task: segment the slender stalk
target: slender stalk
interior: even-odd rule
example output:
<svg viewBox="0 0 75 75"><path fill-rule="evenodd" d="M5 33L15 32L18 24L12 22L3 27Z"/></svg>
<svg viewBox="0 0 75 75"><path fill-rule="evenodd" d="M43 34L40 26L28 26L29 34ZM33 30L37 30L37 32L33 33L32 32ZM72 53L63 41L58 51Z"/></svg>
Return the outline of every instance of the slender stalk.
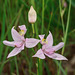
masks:
<svg viewBox="0 0 75 75"><path fill-rule="evenodd" d="M16 55L15 58L15 62L16 68L17 72L16 70L17 74L18 75L19 75L19 72L17 60Z"/></svg>
<svg viewBox="0 0 75 75"><path fill-rule="evenodd" d="M36 29L36 36L38 39L38 32L37 23L35 23L35 29L34 31L34 24L32 24L33 36L34 38L34 34ZM40 75L40 67L39 69L40 66L39 59L37 59L37 75ZM34 0L31 0L31 3L35 9L35 5ZM32 47L32 49L34 53L34 49ZM39 45L38 44L38 46L39 46Z"/></svg>
<svg viewBox="0 0 75 75"><path fill-rule="evenodd" d="M64 47L62 49L62 56L64 53L64 51L66 44L67 37L69 26L70 15L71 7L71 0L70 1L68 13L67 21L66 32L64 34ZM58 74L59 75L60 75L60 69L59 67ZM62 64L60 60L60 66Z"/></svg>
<svg viewBox="0 0 75 75"><path fill-rule="evenodd" d="M37 71L37 75L43 75L43 74L42 70L43 72L42 67L42 61L39 57L38 60L38 62L37 69L38 67Z"/></svg>
<svg viewBox="0 0 75 75"><path fill-rule="evenodd" d="M34 24L32 22L32 25L33 35L33 37L35 32L34 29Z"/></svg>
<svg viewBox="0 0 75 75"><path fill-rule="evenodd" d="M43 33L44 25L44 0L42 0L42 29L41 33Z"/></svg>
<svg viewBox="0 0 75 75"><path fill-rule="evenodd" d="M39 59L37 59L37 66L36 64L37 68L37 75L39 75Z"/></svg>
<svg viewBox="0 0 75 75"><path fill-rule="evenodd" d="M29 75L31 75L32 69L31 71L32 66L31 68L31 63L29 61ZM34 27L34 23L32 23L32 27L33 35L32 37L34 37L35 31ZM35 4L34 0L31 0L31 4L35 9ZM32 51L35 52L33 48L32 47Z"/></svg>
<svg viewBox="0 0 75 75"><path fill-rule="evenodd" d="M61 2L61 0L59 0L59 6L61 18L63 30L63 35L65 32L64 23L62 13L61 15L62 11Z"/></svg>
<svg viewBox="0 0 75 75"><path fill-rule="evenodd" d="M62 55L64 53L64 49L66 44L67 37L69 26L70 15L71 7L71 0L70 1L68 13L67 22L66 31L64 35L65 35L64 38L64 46L62 50Z"/></svg>
<svg viewBox="0 0 75 75"><path fill-rule="evenodd" d="M35 4L34 0L31 0L31 4L32 4L34 8L35 6Z"/></svg>

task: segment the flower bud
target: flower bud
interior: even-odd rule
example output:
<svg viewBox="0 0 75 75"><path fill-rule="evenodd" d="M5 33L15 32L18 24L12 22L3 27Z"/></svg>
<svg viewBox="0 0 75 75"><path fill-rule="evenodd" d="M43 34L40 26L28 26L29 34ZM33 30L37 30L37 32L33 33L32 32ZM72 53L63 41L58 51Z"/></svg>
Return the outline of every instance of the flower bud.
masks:
<svg viewBox="0 0 75 75"><path fill-rule="evenodd" d="M36 19L37 19L37 15L35 10L34 10L33 6L31 6L29 11L28 14L28 19L30 23L35 23Z"/></svg>
<svg viewBox="0 0 75 75"><path fill-rule="evenodd" d="M67 5L66 0L63 5L66 9Z"/></svg>

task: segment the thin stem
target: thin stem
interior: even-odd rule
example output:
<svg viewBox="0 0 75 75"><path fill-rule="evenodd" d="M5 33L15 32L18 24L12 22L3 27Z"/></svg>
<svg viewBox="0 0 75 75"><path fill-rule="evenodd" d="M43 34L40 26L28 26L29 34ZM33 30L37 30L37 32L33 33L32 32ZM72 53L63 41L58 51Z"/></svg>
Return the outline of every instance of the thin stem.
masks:
<svg viewBox="0 0 75 75"><path fill-rule="evenodd" d="M37 59L37 75L39 75L39 59Z"/></svg>
<svg viewBox="0 0 75 75"><path fill-rule="evenodd" d="M62 13L61 15L62 11L61 2L61 0L59 0L59 6L61 18L63 30L63 35L65 32L64 23Z"/></svg>
<svg viewBox="0 0 75 75"><path fill-rule="evenodd" d="M33 22L32 24L32 28L33 32L33 39L34 37L35 31ZM34 0L31 0L31 3L34 8L35 8L35 4ZM31 71L32 73L30 64L29 62L29 72L30 70L29 74L31 75ZM34 49L32 47L32 51L35 53Z"/></svg>
<svg viewBox="0 0 75 75"><path fill-rule="evenodd" d="M18 75L19 75L19 71L17 61L16 55L15 57L15 62L16 68L17 72L16 70L17 74Z"/></svg>
<svg viewBox="0 0 75 75"><path fill-rule="evenodd" d="M32 22L32 26L33 34L33 36L35 32L34 29L34 24Z"/></svg>
<svg viewBox="0 0 75 75"><path fill-rule="evenodd" d="M70 1L68 13L67 21L66 32L64 34L64 47L62 49L62 56L64 53L64 51L66 44L67 37L69 26L70 15L71 7L71 0ZM59 67L58 74L59 75L60 75L60 69ZM62 64L60 60L60 66Z"/></svg>
<svg viewBox="0 0 75 75"><path fill-rule="evenodd" d="M32 4L34 8L35 6L35 4L34 0L31 0L31 4Z"/></svg>
<svg viewBox="0 0 75 75"><path fill-rule="evenodd" d="M67 37L69 26L70 15L71 7L71 0L70 1L68 13L67 22L66 31L64 35L65 35L64 38L64 46L62 50L62 55L64 53L64 49L66 44Z"/></svg>
<svg viewBox="0 0 75 75"><path fill-rule="evenodd" d="M44 0L42 0L42 29L41 33L43 33L44 25Z"/></svg>

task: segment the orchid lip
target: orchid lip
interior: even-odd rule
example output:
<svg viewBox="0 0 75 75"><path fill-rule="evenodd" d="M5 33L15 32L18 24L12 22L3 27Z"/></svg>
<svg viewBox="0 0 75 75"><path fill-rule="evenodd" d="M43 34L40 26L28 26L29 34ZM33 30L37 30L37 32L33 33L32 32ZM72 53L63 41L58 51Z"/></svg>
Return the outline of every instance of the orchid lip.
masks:
<svg viewBox="0 0 75 75"><path fill-rule="evenodd" d="M22 43L18 45L15 45L16 48L19 48L24 44Z"/></svg>
<svg viewBox="0 0 75 75"><path fill-rule="evenodd" d="M54 53L56 51L53 51L49 52L44 49L42 51L45 53L50 54L50 55Z"/></svg>
<svg viewBox="0 0 75 75"><path fill-rule="evenodd" d="M27 41L25 40L27 39L23 39L23 42Z"/></svg>

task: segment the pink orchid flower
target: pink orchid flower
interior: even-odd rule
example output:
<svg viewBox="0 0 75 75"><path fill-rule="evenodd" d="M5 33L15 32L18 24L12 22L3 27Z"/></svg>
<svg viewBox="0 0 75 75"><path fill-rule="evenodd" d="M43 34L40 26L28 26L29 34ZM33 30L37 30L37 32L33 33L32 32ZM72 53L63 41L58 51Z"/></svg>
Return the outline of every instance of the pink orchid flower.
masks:
<svg viewBox="0 0 75 75"><path fill-rule="evenodd" d="M51 32L49 30L49 34L45 40L44 37L46 35L39 35L40 39L41 39L40 43L42 44L42 49L39 49L36 54L31 57L37 57L41 59L45 59L45 55L49 57L50 58L58 60L66 60L68 59L63 56L57 53L54 53L65 45L63 44L65 43L61 42L57 45L55 46L53 46L53 38Z"/></svg>
<svg viewBox="0 0 75 75"><path fill-rule="evenodd" d="M24 36L27 30L25 26L26 25L21 25L23 26L17 26L19 27L21 31L18 33L14 28L14 26L11 30L12 37L14 41L10 42L5 40L6 41L3 41L4 44L10 46L15 47L9 54L7 58L14 56L21 52L24 48L25 45L27 48L31 48L37 45L40 41L40 40L32 38L26 38L25 40Z"/></svg>

